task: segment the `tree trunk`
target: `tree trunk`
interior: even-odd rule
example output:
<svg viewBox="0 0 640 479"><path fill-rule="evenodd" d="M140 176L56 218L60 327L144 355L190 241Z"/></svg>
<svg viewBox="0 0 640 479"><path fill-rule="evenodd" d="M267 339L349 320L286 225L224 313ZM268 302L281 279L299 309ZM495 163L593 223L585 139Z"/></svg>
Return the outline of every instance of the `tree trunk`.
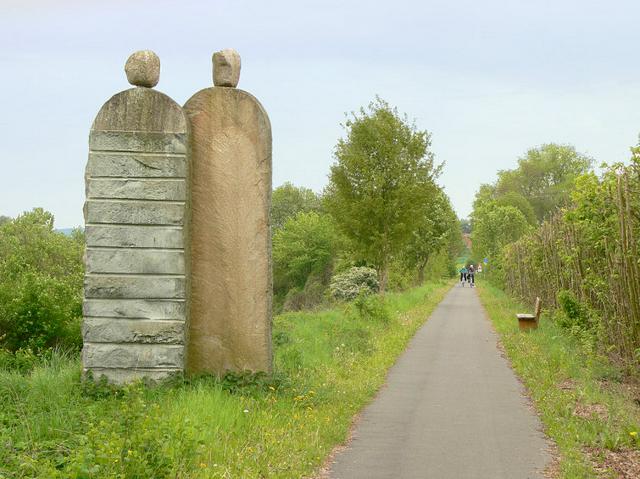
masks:
<svg viewBox="0 0 640 479"><path fill-rule="evenodd" d="M418 286L420 286L424 283L425 275L426 261L418 266L418 278L417 276L418 282Z"/></svg>
<svg viewBox="0 0 640 479"><path fill-rule="evenodd" d="M380 294L384 294L385 293L388 280L388 268L389 270L388 264L384 263L383 264L380 269L379 274L379 290Z"/></svg>

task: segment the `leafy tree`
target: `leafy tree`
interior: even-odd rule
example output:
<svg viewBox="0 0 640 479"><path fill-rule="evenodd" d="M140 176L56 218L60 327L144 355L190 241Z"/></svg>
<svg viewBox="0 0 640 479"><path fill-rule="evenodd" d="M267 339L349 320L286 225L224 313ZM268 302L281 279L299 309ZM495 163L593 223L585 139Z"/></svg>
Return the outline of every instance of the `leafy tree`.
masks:
<svg viewBox="0 0 640 479"><path fill-rule="evenodd" d="M292 288L303 288L309 277L314 274L324 274L330 267L338 246L338 238L333 221L328 215L322 215L315 212L299 212L296 216L287 220L281 229L277 230L274 235L273 246L274 275L275 289L280 292L284 292Z"/></svg>
<svg viewBox="0 0 640 479"><path fill-rule="evenodd" d="M542 221L548 214L559 208L568 204L575 179L589 170L593 163L592 159L577 152L573 146L567 145L560 145L551 143L527 151L526 155L518 160L518 167L513 170L503 170L498 173L494 199L510 192L521 194L531 205L538 221Z"/></svg>
<svg viewBox="0 0 640 479"><path fill-rule="evenodd" d="M309 188L294 186L291 182L287 182L273 190L272 196L271 217L272 226L274 231L282 228L286 221L291 218L295 217L297 213L314 211L319 212L321 209L321 201L318 195Z"/></svg>
<svg viewBox="0 0 640 479"><path fill-rule="evenodd" d="M444 248L448 248L450 244L453 245L455 240L459 238L458 220L450 204L449 199L442 190L437 189L429 203L424 203L424 210L415 229L404 251L405 262L409 267L417 269L418 284L423 284L425 268L431 256Z"/></svg>
<svg viewBox="0 0 640 479"><path fill-rule="evenodd" d="M54 219L52 214L37 208L0 226L0 345L12 351L22 348L30 348L37 352L51 346L80 347L80 326L82 295L84 237L78 230L70 237L53 230Z"/></svg>
<svg viewBox="0 0 640 479"><path fill-rule="evenodd" d="M492 264L497 261L504 246L515 241L525 234L530 227L525 217L520 210L513 206L500 206L493 202L489 202L474 212L473 233L472 237L473 241L473 255L477 258L489 257Z"/></svg>
<svg viewBox="0 0 640 479"><path fill-rule="evenodd" d="M11 218L7 216L0 215L0 225L1 225L10 221L11 221Z"/></svg>
<svg viewBox="0 0 640 479"><path fill-rule="evenodd" d="M518 209L526 219L529 224L533 226L537 225L537 220L535 212L529 201L519 193L512 191L508 191L508 192L500 196L496 200L496 204L499 206L512 206Z"/></svg>
<svg viewBox="0 0 640 479"><path fill-rule="evenodd" d="M339 140L334 155L336 162L332 165L324 203L327 210L334 218L339 228L350 241L355 253L378 271L382 293L386 287L390 263L399 254L410 239L427 202L434 191L433 181L441 169L435 166L433 155L430 150L430 134L426 131L419 131L386 102L378 98L367 107L354 114L345 122L346 138Z"/></svg>

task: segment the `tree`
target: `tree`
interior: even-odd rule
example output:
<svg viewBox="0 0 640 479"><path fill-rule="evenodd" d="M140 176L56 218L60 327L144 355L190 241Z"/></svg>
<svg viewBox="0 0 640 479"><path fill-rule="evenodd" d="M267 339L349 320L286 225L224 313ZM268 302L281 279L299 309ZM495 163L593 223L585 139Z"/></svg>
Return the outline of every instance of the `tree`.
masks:
<svg viewBox="0 0 640 479"><path fill-rule="evenodd" d="M282 185L274 189L272 194L271 221L274 232L282 227L289 218L295 217L297 213L313 211L319 212L321 209L321 201L318 195L309 188L294 186L291 182L287 182Z"/></svg>
<svg viewBox="0 0 640 479"><path fill-rule="evenodd" d="M71 237L54 231L54 219L52 214L37 208L0 226L0 345L12 351L28 347L36 351L58 345L66 347L79 347L81 343L80 330L80 319L82 315L82 296L84 237L78 229Z"/></svg>
<svg viewBox="0 0 640 479"><path fill-rule="evenodd" d="M535 212L529 201L519 193L512 191L508 191L508 192L500 196L496 200L496 204L499 206L512 206L518 209L526 219L529 224L533 226L537 225L537 220Z"/></svg>
<svg viewBox="0 0 640 479"><path fill-rule="evenodd" d="M405 248L404 255L405 264L412 268L416 268L418 284L422 284L424 280L424 274L425 268L431 256L444 248L449 249L450 244L459 246L460 233L458 220L450 204L449 198L439 188L432 197L432 201L424 204L424 210Z"/></svg>
<svg viewBox="0 0 640 479"><path fill-rule="evenodd" d="M350 241L357 255L377 270L379 275L381 293L385 290L388 278L389 266L394 256L399 254L410 238L424 209L424 205L434 191L434 178L439 174L440 168L435 166L433 155L430 151L430 134L426 131L420 131L404 117L400 117L397 110L378 97L368 108L352 114L345 124L346 138L340 139L335 149L334 155L336 162L332 165L324 203L327 210L334 218L338 227Z"/></svg>
<svg viewBox="0 0 640 479"><path fill-rule="evenodd" d="M520 210L513 206L500 206L495 202L488 202L474 212L473 222L472 247L474 257L479 258L488 257L492 263L497 261L504 246L515 241L525 234L530 227L525 217Z"/></svg>
<svg viewBox="0 0 640 479"><path fill-rule="evenodd" d="M338 242L334 224L331 217L313 212L299 212L296 216L287 220L281 229L276 230L273 241L273 252L275 289L280 292L285 292L292 288L303 288L309 277L314 274L323 274L329 268L336 253Z"/></svg>
<svg viewBox="0 0 640 479"><path fill-rule="evenodd" d="M10 221L11 221L11 218L7 216L0 215L0 225L1 225Z"/></svg>
<svg viewBox="0 0 640 479"><path fill-rule="evenodd" d="M592 159L577 152L573 146L567 145L560 145L551 143L527 151L526 155L518 160L518 167L513 170L503 170L498 173L494 199L511 192L522 195L531 205L539 223L551 212L569 203L571 190L577 177L589 171L593 163Z"/></svg>

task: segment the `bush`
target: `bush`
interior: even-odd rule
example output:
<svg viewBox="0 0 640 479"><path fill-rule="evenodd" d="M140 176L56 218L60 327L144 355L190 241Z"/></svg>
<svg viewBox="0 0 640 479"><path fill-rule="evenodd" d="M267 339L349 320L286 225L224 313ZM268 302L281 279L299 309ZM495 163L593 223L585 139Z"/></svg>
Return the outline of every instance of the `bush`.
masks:
<svg viewBox="0 0 640 479"><path fill-rule="evenodd" d="M82 233L76 232L72 237L53 231L53 216L41 209L34 210L0 226L0 347L13 351L31 349L36 355L51 347L61 347L67 349L79 349L81 345L80 327L82 312L83 253L84 243Z"/></svg>
<svg viewBox="0 0 640 479"><path fill-rule="evenodd" d="M312 309L322 304L325 300L326 287L322 280L321 276L312 274L308 279L303 289L293 288L288 291L284 299L284 303L282 309L286 312Z"/></svg>
<svg viewBox="0 0 640 479"><path fill-rule="evenodd" d="M273 236L273 254L274 288L276 294L285 292L295 288L299 290L303 289L311 276L321 277L328 274L337 248L337 235L331 217L313 212L302 212L287 220L284 225Z"/></svg>
<svg viewBox="0 0 640 479"><path fill-rule="evenodd" d="M576 327L583 330L587 330L590 329L589 318L588 312L584 306L582 306L575 296L573 292L568 290L560 290L557 295L557 300L562 312L559 319L559 324L563 327L569 329Z"/></svg>
<svg viewBox="0 0 640 479"><path fill-rule="evenodd" d="M376 270L366 267L353 267L348 270L333 277L330 284L330 291L332 296L337 299L350 301L358 297L361 293L368 294L372 294L379 291L379 285Z"/></svg>
<svg viewBox="0 0 640 479"><path fill-rule="evenodd" d="M353 303L361 319L368 321L376 321L384 323L389 323L391 316L382 297L375 295L375 296L361 292Z"/></svg>

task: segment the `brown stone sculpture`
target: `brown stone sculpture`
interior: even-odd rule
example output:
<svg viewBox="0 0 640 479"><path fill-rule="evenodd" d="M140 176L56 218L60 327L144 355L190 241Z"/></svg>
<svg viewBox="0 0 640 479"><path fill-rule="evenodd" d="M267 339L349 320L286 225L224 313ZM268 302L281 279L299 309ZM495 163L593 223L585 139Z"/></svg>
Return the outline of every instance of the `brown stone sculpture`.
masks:
<svg viewBox="0 0 640 479"><path fill-rule="evenodd" d="M272 364L271 331L272 288L270 226L269 216L271 197L271 131L269 119L264 109L252 95L236 88L240 72L240 57L233 49L214 53L214 87L201 90L188 100L184 107L191 126L192 192L192 223L191 242L192 262L191 281L192 285L187 370L192 373L222 373L228 370L270 371Z"/></svg>
<svg viewBox="0 0 640 479"><path fill-rule="evenodd" d="M143 377L158 380L184 371L186 337L188 278L188 202L189 196L188 123L182 108L169 97L152 89L159 80L160 62L154 52L135 52L128 60L125 68L128 80L136 87L114 95L100 110L90 132L90 150L86 173L86 265L83 334L83 370L97 377L104 375L111 382L121 383Z"/></svg>

